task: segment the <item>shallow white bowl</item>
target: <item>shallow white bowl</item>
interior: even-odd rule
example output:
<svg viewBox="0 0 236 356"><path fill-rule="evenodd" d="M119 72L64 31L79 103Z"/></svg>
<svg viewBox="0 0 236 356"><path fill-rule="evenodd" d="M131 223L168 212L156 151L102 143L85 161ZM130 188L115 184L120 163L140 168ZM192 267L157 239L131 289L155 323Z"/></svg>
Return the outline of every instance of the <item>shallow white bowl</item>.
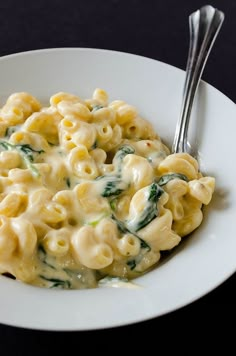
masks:
<svg viewBox="0 0 236 356"><path fill-rule="evenodd" d="M234 143L236 128L236 113L235 104L217 90L205 83L201 83L192 119L197 124L192 125L192 145L197 144L201 169L206 173L216 177L217 187L213 201L208 209L205 209L205 219L200 228L156 268L136 281L142 288L133 290L110 288L77 291L45 290L0 277L0 323L35 329L60 330L85 330L110 327L128 324L159 316L179 308L197 299L213 289L236 271L236 244L234 224L236 215L236 168L235 164L236 150ZM1 104L9 94L19 91L27 91L44 100L58 91L68 91L85 98L90 96L96 87L104 88L110 95L111 100L122 99L137 107L141 114L152 122L165 142L171 143L180 109L184 75L183 71L163 63L143 57L118 52L94 49L52 49L22 53L0 58L0 76L1 80L0 97Z"/></svg>

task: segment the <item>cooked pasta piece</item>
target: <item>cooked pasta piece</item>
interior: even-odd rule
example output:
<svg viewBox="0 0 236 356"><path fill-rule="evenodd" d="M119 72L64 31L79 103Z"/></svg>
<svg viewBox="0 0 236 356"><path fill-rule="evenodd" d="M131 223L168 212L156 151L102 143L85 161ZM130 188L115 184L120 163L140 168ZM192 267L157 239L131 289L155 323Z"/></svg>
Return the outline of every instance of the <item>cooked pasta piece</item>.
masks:
<svg viewBox="0 0 236 356"><path fill-rule="evenodd" d="M93 99L98 101L101 105L106 106L108 105L108 95L106 91L102 89L98 88L93 92L92 99L93 97Z"/></svg>
<svg viewBox="0 0 236 356"><path fill-rule="evenodd" d="M114 110L112 108L108 107L99 107L99 109L95 110L93 108L92 115L92 122L97 124L102 123L102 124L106 123L112 126L113 127L116 122L116 114Z"/></svg>
<svg viewBox="0 0 236 356"><path fill-rule="evenodd" d="M89 268L96 269L101 269L111 264L113 260L113 253L111 247L103 242L97 241L93 226L84 226L73 236L71 241L72 245L73 254L78 261L84 265Z"/></svg>
<svg viewBox="0 0 236 356"><path fill-rule="evenodd" d="M0 271L4 268L4 264L6 260L10 259L17 246L17 239L15 235L12 230L9 218L1 214L0 219L0 260L1 262L0 267ZM2 267L1 265L2 263L3 265ZM2 272L7 272L5 271L4 271Z"/></svg>
<svg viewBox="0 0 236 356"><path fill-rule="evenodd" d="M24 129L30 132L37 133L47 140L49 144L52 144L57 145L58 143L58 126L61 120L61 116L58 114L53 113L44 111L44 112L35 113L30 116L26 121L24 124Z"/></svg>
<svg viewBox="0 0 236 356"><path fill-rule="evenodd" d="M63 256L67 254L69 250L70 246L70 233L69 229L63 228L58 231L53 229L48 232L45 236L43 240L43 245L47 253L54 256Z"/></svg>
<svg viewBox="0 0 236 356"><path fill-rule="evenodd" d="M58 93L57 93L50 98L50 105L54 107L57 107L58 104L63 101L65 102L74 103L80 103L84 104L83 100L79 97L75 95L68 93L64 92L60 92Z"/></svg>
<svg viewBox="0 0 236 356"><path fill-rule="evenodd" d="M19 93L16 93L11 95L8 99L6 103L3 107L0 112L0 117L10 126L18 125L24 123L24 122L31 114L40 110L41 106L38 100L34 97L27 93L23 92Z"/></svg>
<svg viewBox="0 0 236 356"><path fill-rule="evenodd" d="M31 258L34 254L36 248L37 242L37 235L33 225L30 221L22 218L18 218L16 219L12 219L11 223L12 229L16 236L17 236L18 244L18 249L19 253L22 257L26 257Z"/></svg>

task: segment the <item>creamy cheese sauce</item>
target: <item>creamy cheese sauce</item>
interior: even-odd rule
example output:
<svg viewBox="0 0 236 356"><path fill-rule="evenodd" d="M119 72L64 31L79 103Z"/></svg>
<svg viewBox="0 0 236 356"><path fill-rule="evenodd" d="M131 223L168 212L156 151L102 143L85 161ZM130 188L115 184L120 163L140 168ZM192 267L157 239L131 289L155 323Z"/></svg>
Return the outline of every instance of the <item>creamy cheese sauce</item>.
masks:
<svg viewBox="0 0 236 356"><path fill-rule="evenodd" d="M181 238L197 228L202 220L202 205L210 202L214 188L214 177L203 177L198 169L197 161L187 154L179 154L169 155L169 150L160 140L150 124L138 115L136 109L122 101L109 102L105 91L96 89L91 100L84 100L74 95L66 93L58 93L50 98L50 106L43 109L36 98L26 93L16 93L10 96L0 113L0 273L7 273L24 282L41 287L65 289L79 289L109 286L134 289L139 287L129 280L149 270L161 258L161 251L170 250L180 242Z"/></svg>

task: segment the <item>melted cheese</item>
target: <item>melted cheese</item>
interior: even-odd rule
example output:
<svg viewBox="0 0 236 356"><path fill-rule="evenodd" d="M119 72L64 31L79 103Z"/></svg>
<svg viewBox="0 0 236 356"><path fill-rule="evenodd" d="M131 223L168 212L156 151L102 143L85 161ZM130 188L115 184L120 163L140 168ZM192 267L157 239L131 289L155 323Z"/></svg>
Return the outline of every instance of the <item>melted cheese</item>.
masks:
<svg viewBox="0 0 236 356"><path fill-rule="evenodd" d="M144 273L160 259L160 250L170 249L177 245L185 234L197 227L202 221L202 203L209 204L214 188L214 178L202 176L198 171L197 162L188 155L168 155L169 151L162 143L149 123L140 117L135 109L122 101L115 101L109 104L107 94L102 89L96 89L92 99L85 101L76 96L62 92L54 95L50 100L51 106L43 109L37 99L26 93L17 93L11 96L0 112L0 273L9 273L18 279L36 286L51 288L77 289L101 287L139 288L127 280ZM184 189L178 189L178 173L185 174L191 182L184 182ZM161 189L157 182L163 174L168 176ZM176 177L170 185L168 175ZM179 163L183 172L179 171ZM176 213L177 207L181 214Z"/></svg>

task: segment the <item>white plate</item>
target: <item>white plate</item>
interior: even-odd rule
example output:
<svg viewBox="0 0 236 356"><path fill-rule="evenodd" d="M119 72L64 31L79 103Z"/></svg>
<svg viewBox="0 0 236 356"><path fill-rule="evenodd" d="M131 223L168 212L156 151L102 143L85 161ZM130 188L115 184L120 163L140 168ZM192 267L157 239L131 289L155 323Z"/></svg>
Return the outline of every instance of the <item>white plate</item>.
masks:
<svg viewBox="0 0 236 356"><path fill-rule="evenodd" d="M201 227L188 239L166 260L155 269L136 281L142 288L133 290L109 288L77 291L44 290L0 277L0 323L36 329L61 330L84 330L102 328L128 324L159 316L188 304L212 290L236 271L236 244L234 224L236 215L236 167L234 162L236 155L236 149L234 144L236 128L236 112L234 103L218 91L209 85L201 83L197 103L198 107L193 116L193 120L198 119L197 142L200 153L201 168L207 173L216 177L217 189L213 202L205 212L205 219ZM11 93L19 91L27 91L44 100L54 93L62 90L78 94L83 97L90 97L94 88L99 87L106 89L112 99L122 99L137 107L143 116L151 121L165 141L171 143L177 118L180 110L184 72L166 64L139 56L117 52L93 49L54 49L34 51L0 58L0 75L1 81L0 98L1 102Z"/></svg>

